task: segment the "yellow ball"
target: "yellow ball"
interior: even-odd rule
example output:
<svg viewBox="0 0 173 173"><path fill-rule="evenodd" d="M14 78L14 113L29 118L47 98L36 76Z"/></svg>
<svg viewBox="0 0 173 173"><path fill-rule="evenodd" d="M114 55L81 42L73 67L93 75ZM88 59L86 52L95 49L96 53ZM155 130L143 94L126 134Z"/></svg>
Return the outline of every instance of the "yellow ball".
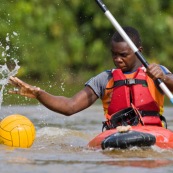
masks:
<svg viewBox="0 0 173 173"><path fill-rule="evenodd" d="M2 143L9 146L16 147L27 148L31 147L35 139L35 128L32 122L26 117L22 115L17 114L13 114L6 117L0 122L0 139L1 143Z"/></svg>

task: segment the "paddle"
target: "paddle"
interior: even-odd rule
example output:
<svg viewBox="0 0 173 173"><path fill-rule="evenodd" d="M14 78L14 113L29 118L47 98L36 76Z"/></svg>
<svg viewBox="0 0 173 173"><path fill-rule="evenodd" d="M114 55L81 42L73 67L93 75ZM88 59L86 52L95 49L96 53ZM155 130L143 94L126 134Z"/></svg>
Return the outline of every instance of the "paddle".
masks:
<svg viewBox="0 0 173 173"><path fill-rule="evenodd" d="M132 41L122 28L110 12L105 5L106 4L103 4L102 0L96 0L97 3L100 7L106 16L108 18L115 28L119 33L122 37L128 44L133 51L144 66L145 67L147 68L149 64L148 63L144 57ZM157 82L159 86L165 94L166 95L167 95L171 102L172 104L173 102L173 96L169 89L167 87L162 81L161 79L157 79L156 82Z"/></svg>

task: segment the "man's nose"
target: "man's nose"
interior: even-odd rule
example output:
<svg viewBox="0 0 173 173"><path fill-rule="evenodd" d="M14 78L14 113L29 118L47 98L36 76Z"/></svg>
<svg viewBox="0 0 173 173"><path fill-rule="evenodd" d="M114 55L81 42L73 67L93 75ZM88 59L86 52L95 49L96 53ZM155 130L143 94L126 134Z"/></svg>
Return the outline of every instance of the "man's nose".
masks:
<svg viewBox="0 0 173 173"><path fill-rule="evenodd" d="M120 56L116 56L114 59L114 61L118 62L122 62L122 57Z"/></svg>

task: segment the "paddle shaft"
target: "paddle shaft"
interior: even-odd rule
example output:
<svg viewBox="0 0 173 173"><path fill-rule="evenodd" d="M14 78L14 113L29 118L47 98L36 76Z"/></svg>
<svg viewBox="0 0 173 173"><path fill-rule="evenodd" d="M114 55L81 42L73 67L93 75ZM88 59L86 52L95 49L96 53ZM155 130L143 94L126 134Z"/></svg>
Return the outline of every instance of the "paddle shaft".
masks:
<svg viewBox="0 0 173 173"><path fill-rule="evenodd" d="M122 28L111 13L110 12L105 5L106 4L103 4L102 0L96 0L97 3L100 7L106 16L108 18L115 28L119 33L122 37L128 44L133 51L144 66L145 67L147 68L149 64L148 63L144 57L132 41ZM161 89L162 89L165 94L165 96L166 94L172 103L173 103L173 96L169 89L167 87L163 82L161 79L156 79L156 81Z"/></svg>

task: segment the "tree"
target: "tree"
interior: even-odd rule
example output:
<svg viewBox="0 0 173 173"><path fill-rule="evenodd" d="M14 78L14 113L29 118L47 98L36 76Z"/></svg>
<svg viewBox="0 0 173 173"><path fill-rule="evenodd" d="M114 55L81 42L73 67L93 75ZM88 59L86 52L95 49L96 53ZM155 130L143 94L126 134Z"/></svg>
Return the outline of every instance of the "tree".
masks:
<svg viewBox="0 0 173 173"><path fill-rule="evenodd" d="M35 80L60 79L64 73L70 76L70 74L77 74L83 76L87 75L96 74L101 71L108 68L113 68L109 47L109 41L115 30L111 24L104 15L97 5L94 0L76 0L72 1L66 0L54 0L50 1L32 0L10 1L2 0L0 12L1 27L0 34L1 43L6 46L9 45L10 49L6 51L6 56L8 53L7 62L10 58L14 58L18 59L21 67L18 76L30 78ZM172 26L173 18L171 15L173 8L173 1L169 0L165 1L161 0L115 0L117 1L109 0L105 1L106 5L122 27L128 25L136 27L140 32L142 37L145 55L145 56L149 62L155 61L164 65L173 70L173 66L170 62L173 54L172 44L173 32ZM6 42L7 35L10 35L10 41ZM1 55L4 50L1 45ZM4 57L2 57L1 62L4 62ZM14 36L16 32L18 36Z"/></svg>

